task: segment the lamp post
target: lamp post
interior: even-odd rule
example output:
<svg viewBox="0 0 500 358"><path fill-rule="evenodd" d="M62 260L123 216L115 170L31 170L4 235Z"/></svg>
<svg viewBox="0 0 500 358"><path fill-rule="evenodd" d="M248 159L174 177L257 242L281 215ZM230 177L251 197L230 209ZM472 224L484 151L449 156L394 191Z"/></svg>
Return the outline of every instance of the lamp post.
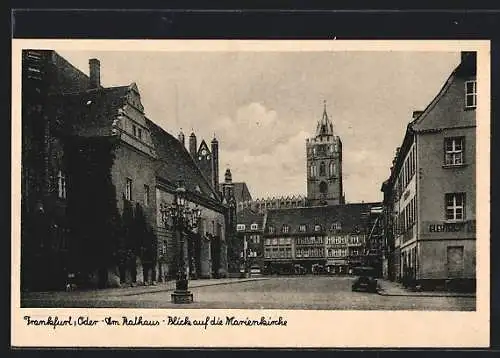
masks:
<svg viewBox="0 0 500 358"><path fill-rule="evenodd" d="M193 303L193 295L188 289L188 278L186 272L186 265L184 257L184 235L197 228L198 221L201 215L201 211L197 206L192 209L186 206L185 193L186 191L180 182L175 192L174 201L167 209L168 216L172 219L173 223L174 232L179 243L178 268L176 280L176 290L171 295L172 303Z"/></svg>

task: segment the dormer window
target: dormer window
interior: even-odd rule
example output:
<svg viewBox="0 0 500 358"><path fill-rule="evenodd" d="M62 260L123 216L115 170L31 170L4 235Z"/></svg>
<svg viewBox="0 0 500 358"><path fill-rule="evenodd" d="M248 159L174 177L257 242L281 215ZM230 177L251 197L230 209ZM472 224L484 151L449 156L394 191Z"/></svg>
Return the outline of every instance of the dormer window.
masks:
<svg viewBox="0 0 500 358"><path fill-rule="evenodd" d="M316 232L322 231L321 230L321 225L315 225L314 229L315 231Z"/></svg>
<svg viewBox="0 0 500 358"><path fill-rule="evenodd" d="M306 232L306 226L305 224L301 224L300 226L299 224L299 232Z"/></svg>
<svg viewBox="0 0 500 358"><path fill-rule="evenodd" d="M477 96L476 88L477 86L476 80L472 80L470 81L466 81L465 84L465 107L468 108L476 108Z"/></svg>
<svg viewBox="0 0 500 358"><path fill-rule="evenodd" d="M251 225L251 230L257 230L258 228L258 224L254 223L252 224Z"/></svg>
<svg viewBox="0 0 500 358"><path fill-rule="evenodd" d="M245 224L237 224L237 231L244 231L245 229Z"/></svg>
<svg viewBox="0 0 500 358"><path fill-rule="evenodd" d="M282 232L284 233L288 233L289 231L289 226L287 225L283 225L282 228Z"/></svg>
<svg viewBox="0 0 500 358"><path fill-rule="evenodd" d="M275 230L274 226L269 226L268 229L269 234L270 233L274 233L275 231Z"/></svg>

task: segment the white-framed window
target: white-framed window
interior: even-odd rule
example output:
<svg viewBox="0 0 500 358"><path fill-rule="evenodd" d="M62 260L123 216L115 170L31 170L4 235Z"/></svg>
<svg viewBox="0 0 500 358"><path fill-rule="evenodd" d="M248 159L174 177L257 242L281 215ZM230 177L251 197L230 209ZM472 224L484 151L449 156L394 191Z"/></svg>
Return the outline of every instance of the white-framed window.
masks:
<svg viewBox="0 0 500 358"><path fill-rule="evenodd" d="M477 84L476 80L465 81L465 107L468 108L476 108L477 100Z"/></svg>
<svg viewBox="0 0 500 358"><path fill-rule="evenodd" d="M150 189L148 185L144 185L144 204L145 206L149 206L149 199L150 193Z"/></svg>
<svg viewBox="0 0 500 358"><path fill-rule="evenodd" d="M341 230L341 224L340 222L336 222L332 224L331 229L332 230Z"/></svg>
<svg viewBox="0 0 500 358"><path fill-rule="evenodd" d="M66 187L66 177L64 173L60 170L59 169L57 177L58 197L65 200L67 192Z"/></svg>
<svg viewBox="0 0 500 358"><path fill-rule="evenodd" d="M465 220L465 193L449 193L445 194L446 210L446 220Z"/></svg>
<svg viewBox="0 0 500 358"><path fill-rule="evenodd" d="M273 238L272 241L272 245L278 245L278 238Z"/></svg>
<svg viewBox="0 0 500 358"><path fill-rule="evenodd" d="M245 229L245 224L237 224L237 231L244 231Z"/></svg>
<svg viewBox="0 0 500 358"><path fill-rule="evenodd" d="M126 199L130 201L132 200L132 188L133 182L132 184L132 179L128 178L126 178L125 196Z"/></svg>
<svg viewBox="0 0 500 358"><path fill-rule="evenodd" d="M274 226L269 226L268 229L269 234L270 233L274 233L275 231L275 230Z"/></svg>
<svg viewBox="0 0 500 358"><path fill-rule="evenodd" d="M299 232L306 232L306 226L305 224L301 224L300 226L299 224Z"/></svg>
<svg viewBox="0 0 500 358"><path fill-rule="evenodd" d="M315 231L316 232L322 231L321 230L321 225L315 225L314 229Z"/></svg>
<svg viewBox="0 0 500 358"><path fill-rule="evenodd" d="M161 251L161 253L162 255L166 255L167 253L167 242L165 239L162 244Z"/></svg>
<svg viewBox="0 0 500 358"><path fill-rule="evenodd" d="M464 163L464 155L463 157L464 149L464 137L454 137L452 138L445 138L444 142L445 152L445 165L460 165Z"/></svg>
<svg viewBox="0 0 500 358"><path fill-rule="evenodd" d="M284 233L288 233L289 231L289 226L287 225L283 225L282 228L282 232Z"/></svg>
<svg viewBox="0 0 500 358"><path fill-rule="evenodd" d="M251 226L251 230L258 230L258 224L254 223L252 223Z"/></svg>

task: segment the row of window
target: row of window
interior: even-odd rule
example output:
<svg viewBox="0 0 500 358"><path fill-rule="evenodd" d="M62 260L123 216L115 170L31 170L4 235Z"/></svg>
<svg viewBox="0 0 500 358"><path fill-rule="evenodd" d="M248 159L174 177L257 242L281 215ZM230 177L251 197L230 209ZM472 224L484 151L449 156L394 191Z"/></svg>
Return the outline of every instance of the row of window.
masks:
<svg viewBox="0 0 500 358"><path fill-rule="evenodd" d="M445 219L449 221L458 221L465 220L466 197L466 193L447 193L445 196ZM415 196L399 215L395 217L394 224L394 232L397 234L401 234L405 232L414 225L417 219L417 204Z"/></svg>
<svg viewBox="0 0 500 358"><path fill-rule="evenodd" d="M465 164L465 158L464 154L465 150L465 137L450 137L444 139L444 166L459 166ZM415 147L412 147L403 165L403 167L396 182L396 198L399 199L407 186L415 174L416 170L416 154Z"/></svg>
<svg viewBox="0 0 500 358"><path fill-rule="evenodd" d="M337 223L333 223L330 227L330 230L333 231L341 230L342 226L340 222L335 222ZM309 227L305 224L300 224L298 228L298 231L303 233L307 232L307 227ZM284 233L289 233L290 229L290 226L285 224L286 225L282 225L281 232ZM312 227L316 233L322 231L322 226L317 224ZM273 226L268 226L268 232L270 233L274 233L275 231L275 227Z"/></svg>
<svg viewBox="0 0 500 358"><path fill-rule="evenodd" d="M297 201L280 201L282 202L276 201L268 201L270 202L257 203L256 206L257 209L265 208L269 208L290 207L298 207L305 206L305 200L299 200ZM239 203L240 207L244 207L244 203Z"/></svg>
<svg viewBox="0 0 500 358"><path fill-rule="evenodd" d="M347 235L344 236L329 236L326 241L327 245L338 244L361 244L363 239L356 235L353 236Z"/></svg>
<svg viewBox="0 0 500 358"><path fill-rule="evenodd" d="M131 201L133 200L133 183L132 179L128 178L126 178L125 195L125 199ZM148 185L144 185L144 189L143 194L144 195L143 200L145 206L149 206L150 200L150 189Z"/></svg>
<svg viewBox="0 0 500 358"><path fill-rule="evenodd" d="M267 258L291 258L292 256L292 249L290 248L265 248L264 253L264 257Z"/></svg>
<svg viewBox="0 0 500 358"><path fill-rule="evenodd" d="M343 236L330 236L326 238L326 245L339 244L362 244L363 238L357 235L345 235ZM296 245L323 245L325 242L324 237L318 236L320 237L296 237ZM265 241L265 245L292 245L292 238L267 238ZM257 244L260 241L256 241ZM257 240L259 238L257 235Z"/></svg>
<svg viewBox="0 0 500 358"><path fill-rule="evenodd" d="M317 244L321 245L325 242L324 241L323 237L319 236L321 237L298 237L297 240L297 245L317 245Z"/></svg>
<svg viewBox="0 0 500 358"><path fill-rule="evenodd" d="M394 231L397 235L404 233L414 225L417 219L417 204L416 197L413 197L395 219L394 226L395 224Z"/></svg>
<svg viewBox="0 0 500 358"><path fill-rule="evenodd" d="M347 256L347 249L345 248L341 248L343 249L327 249L327 256L330 257L342 257Z"/></svg>
<svg viewBox="0 0 500 358"><path fill-rule="evenodd" d="M275 247L271 248L264 248L264 258L292 258L293 254L292 249L288 247L282 248ZM299 248L295 250L295 258L321 257L325 257L325 250L322 248ZM327 249L327 257L345 257L350 255L353 256L359 256L360 252L357 248L349 252L347 249Z"/></svg>
<svg viewBox="0 0 500 358"><path fill-rule="evenodd" d="M332 161L331 163L330 161L328 168L328 173L327 171L325 162L321 162L319 166L319 176L336 176L338 175L337 168L337 164ZM310 167L310 177L314 177L313 178L318 176L318 168L316 164L312 163Z"/></svg>
<svg viewBox="0 0 500 358"><path fill-rule="evenodd" d="M57 186L58 198L62 199L66 199L67 195L67 179L65 174L59 169L57 176ZM125 194L125 198L130 201L133 199L133 184L132 179L126 177ZM150 190L149 185L144 185L144 205L149 207Z"/></svg>
<svg viewBox="0 0 500 358"><path fill-rule="evenodd" d="M338 149L338 144L336 143L334 143L327 146L328 145L317 145L312 147L312 152L313 156L320 155L325 155L327 154L327 150L330 154L336 153ZM310 152L311 154L311 150L310 148Z"/></svg>
<svg viewBox="0 0 500 358"><path fill-rule="evenodd" d="M296 257L298 258L317 257L324 257L324 249L322 248L312 247L314 248L300 248L296 249Z"/></svg>
<svg viewBox="0 0 500 358"><path fill-rule="evenodd" d="M292 239L290 238L269 238L265 240L265 245L291 245L292 243Z"/></svg>
<svg viewBox="0 0 500 358"><path fill-rule="evenodd" d="M244 224L237 224L237 231L245 231L246 229L246 225ZM253 222L250 226L250 230L258 230L259 227L258 224L254 223Z"/></svg>
<svg viewBox="0 0 500 358"><path fill-rule="evenodd" d="M253 243L255 244L259 244L260 242L260 235L252 234L253 235L248 235L246 238L247 242Z"/></svg>
<svg viewBox="0 0 500 358"><path fill-rule="evenodd" d="M414 176L416 172L416 147L413 145L407 156L403 164L402 168L396 181L396 198L399 199Z"/></svg>

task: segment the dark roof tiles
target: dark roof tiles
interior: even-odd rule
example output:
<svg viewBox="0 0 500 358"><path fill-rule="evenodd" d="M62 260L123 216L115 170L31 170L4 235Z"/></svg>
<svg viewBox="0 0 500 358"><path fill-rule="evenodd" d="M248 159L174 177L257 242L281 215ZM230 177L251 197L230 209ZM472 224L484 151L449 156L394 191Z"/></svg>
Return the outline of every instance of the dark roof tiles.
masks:
<svg viewBox="0 0 500 358"><path fill-rule="evenodd" d="M321 225L321 231L329 231L334 223L340 222L342 231L348 232L357 228L363 230L364 221L369 215L371 207L382 205L379 203L359 203L355 204L335 205L324 206L279 209L271 209L267 211L266 232L268 232L270 226L274 227L276 232L279 233L284 225L289 225L289 234L300 233L299 228L300 225L306 225L306 232L313 232L316 225Z"/></svg>
<svg viewBox="0 0 500 358"><path fill-rule="evenodd" d="M146 119L157 154L161 158L157 168L157 175L173 184L174 186L181 178L186 189L191 192L201 192L205 196L210 197L215 200L218 200L218 194L213 190L208 182L201 172L191 156L182 144L175 138L149 119Z"/></svg>

